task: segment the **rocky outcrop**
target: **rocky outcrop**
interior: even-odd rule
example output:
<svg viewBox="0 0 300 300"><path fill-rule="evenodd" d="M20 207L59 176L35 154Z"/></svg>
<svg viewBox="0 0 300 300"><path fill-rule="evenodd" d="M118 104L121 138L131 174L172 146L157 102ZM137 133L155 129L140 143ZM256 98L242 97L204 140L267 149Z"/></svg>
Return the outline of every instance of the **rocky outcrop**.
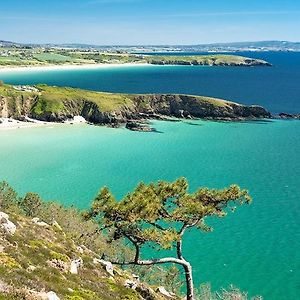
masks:
<svg viewBox="0 0 300 300"><path fill-rule="evenodd" d="M281 112L283 113L281 113L277 116L281 119L298 119L299 121L300 117L300 114L292 114Z"/></svg>
<svg viewBox="0 0 300 300"><path fill-rule="evenodd" d="M147 58L148 63L155 65L182 65L189 66L187 65L194 66L214 66L227 67L225 66L234 67L240 67L273 66L268 62L263 60L244 57L240 56L226 55L219 55L205 56L198 56L154 56Z"/></svg>
<svg viewBox="0 0 300 300"><path fill-rule="evenodd" d="M148 124L143 122L137 121L130 121L126 123L125 127L130 130L132 131L147 132L153 132L156 130L148 125L150 124Z"/></svg>
<svg viewBox="0 0 300 300"><path fill-rule="evenodd" d="M5 233L9 234L10 235L14 235L16 231L16 225L12 222L9 220L9 216L5 213L4 212L0 212L0 229L3 229Z"/></svg>

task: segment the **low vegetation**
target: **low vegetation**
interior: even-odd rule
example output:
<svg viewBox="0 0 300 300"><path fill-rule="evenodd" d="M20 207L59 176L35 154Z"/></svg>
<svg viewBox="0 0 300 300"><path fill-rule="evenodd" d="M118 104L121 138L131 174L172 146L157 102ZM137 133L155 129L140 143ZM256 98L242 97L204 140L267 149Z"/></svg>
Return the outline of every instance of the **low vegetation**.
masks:
<svg viewBox="0 0 300 300"><path fill-rule="evenodd" d="M51 103L55 103L58 111L62 109L62 103L65 101L89 101L94 103L98 106L101 111L108 112L117 110L125 106L132 106L132 100L126 94L110 93L99 92L80 89L75 88L61 87L56 87L44 85L38 85L41 94L40 99L42 101L47 105L51 105ZM51 107L49 111L53 111Z"/></svg>
<svg viewBox="0 0 300 300"><path fill-rule="evenodd" d="M93 202L89 211L83 213L72 207L68 208L54 202L44 202L36 193L28 193L22 198L5 182L0 183L0 211L8 214L11 222L17 226L14 234L9 234L3 231L2 225L5 219L1 219L0 226L0 299L35 299L36 293L53 291L62 299L82 300L137 299L163 300L170 299L182 299L181 295L183 279L176 265L151 267L135 264L142 261L135 250L149 242L154 242L159 248L180 247L181 238L176 231L179 227L173 227L174 222L185 227L197 221L199 230L209 230L203 222L204 216L213 215L221 216L225 215L225 206L232 201L249 202L248 193L235 186L221 191L202 189L193 194L187 194L187 183L183 178L172 183L162 182L147 185L141 184L120 202L116 202L107 188L101 190ZM204 285L189 299L212 300L220 299L229 300L246 300L248 295L233 288L216 292L211 291L208 285ZM107 262L109 258L113 262L134 262L125 268L114 267L113 276L99 261ZM79 259L78 273L70 272L70 262ZM127 245L125 241L128 237L133 240L134 248ZM139 274L140 282L134 274ZM163 209L167 209L163 218ZM118 223L113 215L120 219ZM166 228L162 229L162 223Z"/></svg>

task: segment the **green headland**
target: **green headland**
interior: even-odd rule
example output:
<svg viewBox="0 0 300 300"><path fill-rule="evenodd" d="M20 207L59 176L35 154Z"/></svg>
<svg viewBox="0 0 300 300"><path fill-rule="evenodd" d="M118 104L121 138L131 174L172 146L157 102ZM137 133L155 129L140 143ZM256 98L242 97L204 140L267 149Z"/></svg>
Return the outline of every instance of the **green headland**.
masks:
<svg viewBox="0 0 300 300"><path fill-rule="evenodd" d="M269 118L271 115L267 110L259 106L247 106L225 100L200 96L172 94L129 94L107 93L64 87L57 87L44 85L30 86L15 86L3 84L0 87L0 118L13 118L19 120L24 120L28 118L42 121L61 122L74 118L74 116L81 116L88 122L95 124L116 126L130 122L152 119L161 119L180 118L195 119L193 118L220 120L238 120L264 118Z"/></svg>

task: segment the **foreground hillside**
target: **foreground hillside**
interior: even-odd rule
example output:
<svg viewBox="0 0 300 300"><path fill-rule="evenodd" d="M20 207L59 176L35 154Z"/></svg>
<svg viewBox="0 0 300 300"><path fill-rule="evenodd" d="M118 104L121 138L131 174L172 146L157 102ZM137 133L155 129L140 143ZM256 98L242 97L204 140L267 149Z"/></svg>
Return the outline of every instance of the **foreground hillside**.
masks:
<svg viewBox="0 0 300 300"><path fill-rule="evenodd" d="M270 113L260 106L246 106L224 100L200 96L169 94L147 94L143 95L131 94L120 94L104 93L64 87L52 87L45 85L39 85L35 87L18 87L2 84L0 87L0 117L5 118L13 118L22 120L26 117L38 120L45 121L61 122L79 115L83 117L89 122L95 124L105 124L114 126L131 121L146 119L159 119L167 117L186 118L197 118L221 120L239 120L246 119L267 118L271 117Z"/></svg>
<svg viewBox="0 0 300 300"><path fill-rule="evenodd" d="M152 265L128 266L125 270L116 266L132 260L136 257L134 249L119 236L120 231L114 229L110 234L104 230L105 224L90 210L82 212L73 207L65 207L56 202L44 202L39 195L31 192L22 197L17 194L6 182L0 182L0 300L127 300L176 300L185 299L181 296L182 290L182 282L179 270L174 264L170 266L160 265L156 267ZM232 287L228 290L223 289L219 292L213 292L209 285L202 285L196 294L194 300L248 300L247 294ZM92 210L104 209L108 208L107 193L103 193L106 189L102 189L91 205ZM167 183L159 182L160 192L163 184L167 184L166 188L170 192L176 183ZM153 239L155 232L145 230L143 237ZM100 194L104 196L106 205L99 207ZM133 208L134 214L138 213L139 208L144 207L143 201L138 208ZM122 262L113 265L109 260ZM251 300L261 300L261 297L255 297ZM163 240L167 242L172 240L168 238ZM153 188L153 182L148 188ZM183 182L181 178L177 183Z"/></svg>
<svg viewBox="0 0 300 300"><path fill-rule="evenodd" d="M0 210L0 300L24 299L31 300L61 300L65 299L74 300L114 300L118 299L137 300L141 299L158 300L170 299L165 288L156 286L151 287L140 282L138 276L111 266L108 262L101 260L100 255L78 242L74 237L74 232L65 232L55 220L47 223L37 218L27 217L9 209L4 212ZM76 216L69 220L69 228L76 225ZM171 299L179 299L173 295ZM56 210L59 211L59 205Z"/></svg>

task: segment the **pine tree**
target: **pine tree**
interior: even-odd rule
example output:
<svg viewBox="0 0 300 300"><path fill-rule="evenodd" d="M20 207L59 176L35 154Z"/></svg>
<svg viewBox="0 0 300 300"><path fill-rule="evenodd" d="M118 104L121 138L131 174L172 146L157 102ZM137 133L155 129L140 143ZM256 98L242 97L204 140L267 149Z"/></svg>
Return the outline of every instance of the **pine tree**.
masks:
<svg viewBox="0 0 300 300"><path fill-rule="evenodd" d="M113 264L128 265L149 265L170 263L174 263L183 267L185 274L187 296L187 300L194 300L194 290L191 264L184 257L182 249L183 236L192 228L207 232L213 230L205 222L205 218L214 216L219 217L225 217L228 211L234 211L236 204L250 203L251 199L247 191L241 189L237 185L233 185L227 188L219 190L215 189L201 188L194 193L188 193L188 183L185 178L181 178L171 183L162 181L148 184L140 183L134 191L126 195L122 200L118 202L111 193L108 188L103 188L93 202L91 208L86 214L86 218L92 218L98 221L102 230L106 231L112 240L116 240L124 238L131 242L135 250L135 257L130 261L114 261ZM147 245L154 245L160 249L176 249L177 257L168 257L145 260L141 259L141 248Z"/></svg>

